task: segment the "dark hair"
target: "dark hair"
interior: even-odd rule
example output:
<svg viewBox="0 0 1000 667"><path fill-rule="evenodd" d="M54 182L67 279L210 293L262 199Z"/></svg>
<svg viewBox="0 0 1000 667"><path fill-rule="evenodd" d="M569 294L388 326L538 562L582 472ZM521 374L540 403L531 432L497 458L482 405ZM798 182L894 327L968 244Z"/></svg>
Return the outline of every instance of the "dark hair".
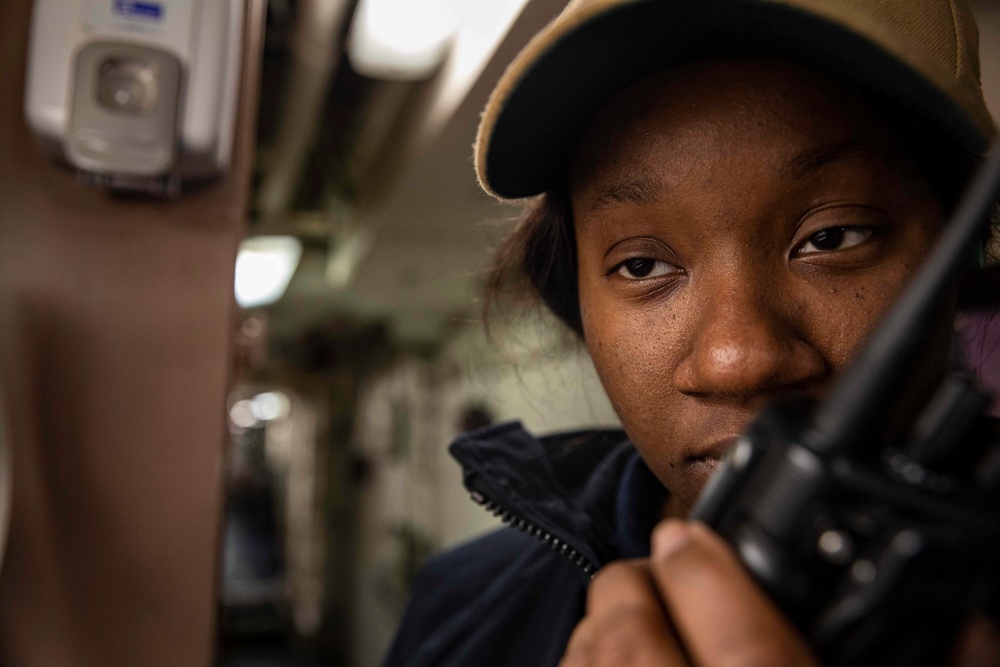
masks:
<svg viewBox="0 0 1000 667"><path fill-rule="evenodd" d="M582 338L583 334L577 283L577 261L575 235L568 186L563 184L528 201L518 221L494 251L493 263L489 271L483 317L489 322L492 308L497 302L508 299L519 305L542 303L572 331ZM957 143L895 103L869 93L866 97L878 113L889 121L940 200L946 214L953 209L981 158L962 149ZM997 227L999 216L995 214L993 228Z"/></svg>
<svg viewBox="0 0 1000 667"><path fill-rule="evenodd" d="M538 196L528 201L520 218L494 251L493 263L489 270L484 311L484 319L489 323L492 306L502 299L509 299L517 305L531 305L540 301L573 332L582 337L582 325L577 285L577 261L575 233L567 188L562 188Z"/></svg>

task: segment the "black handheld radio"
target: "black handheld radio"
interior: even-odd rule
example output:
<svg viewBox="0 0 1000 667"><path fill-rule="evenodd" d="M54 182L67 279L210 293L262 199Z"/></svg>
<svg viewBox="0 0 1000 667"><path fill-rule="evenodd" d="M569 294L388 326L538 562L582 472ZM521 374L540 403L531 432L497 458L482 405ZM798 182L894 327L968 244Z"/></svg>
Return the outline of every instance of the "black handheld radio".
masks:
<svg viewBox="0 0 1000 667"><path fill-rule="evenodd" d="M1000 599L1000 438L983 413L991 400L967 377L955 372L945 377L902 439L886 444L882 439L888 415L912 379L913 361L940 311L940 304L984 234L1000 190L1000 144L984 162L938 244L894 308L826 398L819 403L783 402L766 409L739 438L699 498L691 517L708 523L733 545L747 569L810 638L822 661L835 665L893 665L942 664L971 610L992 612Z"/></svg>

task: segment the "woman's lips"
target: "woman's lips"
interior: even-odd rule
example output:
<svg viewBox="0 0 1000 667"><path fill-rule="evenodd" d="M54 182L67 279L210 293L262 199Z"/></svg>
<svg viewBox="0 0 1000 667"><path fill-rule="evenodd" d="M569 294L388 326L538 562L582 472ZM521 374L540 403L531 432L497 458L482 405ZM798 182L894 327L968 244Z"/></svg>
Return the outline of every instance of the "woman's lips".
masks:
<svg viewBox="0 0 1000 667"><path fill-rule="evenodd" d="M710 464L713 468L735 442L739 436L729 436L712 441L706 445L698 448L692 453L685 457L685 463L690 464L706 463Z"/></svg>
<svg viewBox="0 0 1000 667"><path fill-rule="evenodd" d="M695 453L685 457L684 465L692 480L697 480L699 491L713 474L728 450L737 440L737 436L731 436L714 441L703 447L699 447Z"/></svg>

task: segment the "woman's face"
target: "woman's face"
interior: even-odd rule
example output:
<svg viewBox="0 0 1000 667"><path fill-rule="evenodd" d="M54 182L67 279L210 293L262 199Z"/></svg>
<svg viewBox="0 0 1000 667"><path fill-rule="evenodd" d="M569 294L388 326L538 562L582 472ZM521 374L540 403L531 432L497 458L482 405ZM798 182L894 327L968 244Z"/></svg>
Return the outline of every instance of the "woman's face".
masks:
<svg viewBox="0 0 1000 667"><path fill-rule="evenodd" d="M934 242L942 223L940 204L888 127L849 85L813 70L777 60L715 60L677 67L642 80L621 93L595 118L573 164L570 187L578 254L578 284L585 341L606 390L629 435L653 471L684 506L690 507L720 456L763 405L779 393L791 390L822 396L902 289ZM931 369L943 369L948 345L944 330L927 364Z"/></svg>

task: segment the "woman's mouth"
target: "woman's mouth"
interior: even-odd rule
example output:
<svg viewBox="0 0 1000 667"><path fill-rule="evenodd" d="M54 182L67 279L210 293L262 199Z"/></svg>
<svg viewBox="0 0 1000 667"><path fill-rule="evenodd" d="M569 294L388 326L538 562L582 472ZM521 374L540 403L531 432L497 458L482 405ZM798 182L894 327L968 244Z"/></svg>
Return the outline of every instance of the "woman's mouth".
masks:
<svg viewBox="0 0 1000 667"><path fill-rule="evenodd" d="M725 455L730 448L736 441L738 437L734 435L714 440L706 445L695 448L695 451L685 457L685 463L690 464L704 464L709 463L714 467Z"/></svg>
<svg viewBox="0 0 1000 667"><path fill-rule="evenodd" d="M702 484L710 477L731 446L736 442L738 436L729 436L712 441L704 446L699 447L692 453L685 457L683 462L686 469L692 474L701 480Z"/></svg>

